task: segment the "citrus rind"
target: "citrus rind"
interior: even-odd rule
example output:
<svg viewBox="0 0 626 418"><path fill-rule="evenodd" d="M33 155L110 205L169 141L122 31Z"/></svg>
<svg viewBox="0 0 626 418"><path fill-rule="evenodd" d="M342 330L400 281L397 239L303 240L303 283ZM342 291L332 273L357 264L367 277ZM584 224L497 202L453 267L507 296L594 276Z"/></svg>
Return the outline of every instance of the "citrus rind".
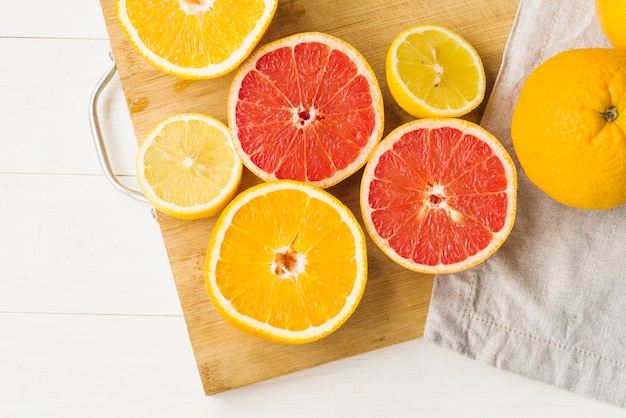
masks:
<svg viewBox="0 0 626 418"><path fill-rule="evenodd" d="M613 46L618 49L626 50L626 33L624 29L626 24L626 0L594 0L594 8L597 20L602 30L606 37Z"/></svg>

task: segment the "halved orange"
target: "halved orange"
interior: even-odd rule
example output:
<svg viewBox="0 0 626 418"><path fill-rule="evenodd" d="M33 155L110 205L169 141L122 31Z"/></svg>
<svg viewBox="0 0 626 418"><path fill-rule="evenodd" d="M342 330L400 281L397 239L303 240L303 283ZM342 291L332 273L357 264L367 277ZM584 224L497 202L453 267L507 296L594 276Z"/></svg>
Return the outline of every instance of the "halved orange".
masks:
<svg viewBox="0 0 626 418"><path fill-rule="evenodd" d="M223 210L211 234L206 261L206 284L210 298L218 312L232 325L255 336L283 343L304 343L320 339L339 328L351 315L358 305L365 287L367 274L367 254L364 233L350 210L328 192L306 183L287 180L260 183L242 192Z"/></svg>
<svg viewBox="0 0 626 418"><path fill-rule="evenodd" d="M215 78L234 70L255 48L271 23L277 7L277 0L116 0L116 15L129 39L138 52L149 62L159 69L170 74L189 79Z"/></svg>
<svg viewBox="0 0 626 418"><path fill-rule="evenodd" d="M345 42L327 34L311 32L293 35L260 47L240 67L235 75L229 94L228 107L228 121L236 147L245 166L263 180L290 179L307 182L322 188L331 186L350 176L365 164L373 148L382 136L384 121L383 102L377 79L363 56L354 48Z"/></svg>
<svg viewBox="0 0 626 418"><path fill-rule="evenodd" d="M494 136L479 126L461 119L445 118L441 119L422 119L407 123L395 129L378 145L364 171L361 186L361 209L366 229L378 247L394 261L410 270L426 273L448 273L464 270L484 261L500 247L508 236L514 224L516 203L517 177L515 166L508 152Z"/></svg>

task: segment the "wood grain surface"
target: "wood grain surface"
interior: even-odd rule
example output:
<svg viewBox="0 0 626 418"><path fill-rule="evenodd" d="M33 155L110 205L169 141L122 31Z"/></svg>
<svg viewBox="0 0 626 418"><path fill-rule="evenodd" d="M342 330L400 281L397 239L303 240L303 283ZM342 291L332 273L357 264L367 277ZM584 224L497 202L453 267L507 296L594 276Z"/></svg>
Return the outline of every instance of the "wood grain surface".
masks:
<svg viewBox="0 0 626 418"><path fill-rule="evenodd" d="M422 337L434 277L411 272L395 265L368 240L369 275L367 287L360 305L346 324L333 334L319 341L303 345L282 345L262 340L237 331L225 322L212 307L205 290L203 271L208 238L216 217L197 221L180 221L158 213L158 219L205 394L216 393L401 342ZM483 59L487 76L488 96L498 71L502 54L519 1L484 0L480 3L456 0L388 1L372 0L350 1L312 1L287 0L279 2L277 13L261 44L295 33L307 31L322 31L338 37L350 43L365 56L379 79L385 106L385 134L412 118L398 107L389 95L384 78L384 61L388 46L400 30L421 23L435 23L445 25L458 32L474 46ZM171 114L192 111L206 113L226 122L226 102L232 74L213 80L190 81L167 75L155 69L136 53L116 20L114 0L101 0L101 5L137 142L141 141L156 123ZM346 204L359 218L358 191L360 172L328 190ZM245 169L242 190L260 181ZM485 104L466 117L478 123Z"/></svg>

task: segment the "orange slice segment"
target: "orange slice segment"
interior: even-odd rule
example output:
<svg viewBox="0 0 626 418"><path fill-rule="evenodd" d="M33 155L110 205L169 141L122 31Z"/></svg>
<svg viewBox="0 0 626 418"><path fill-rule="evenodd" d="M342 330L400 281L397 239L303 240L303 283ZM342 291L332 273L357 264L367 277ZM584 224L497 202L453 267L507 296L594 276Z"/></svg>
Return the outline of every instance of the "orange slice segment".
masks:
<svg viewBox="0 0 626 418"><path fill-rule="evenodd" d="M393 260L408 269L426 273L448 273L464 270L482 262L501 246L511 231L515 218L517 179L515 167L507 151L494 136L479 126L461 119L423 119L405 124L390 133L377 147L364 171L361 187L361 209L367 231L379 248Z"/></svg>
<svg viewBox="0 0 626 418"><path fill-rule="evenodd" d="M367 262L364 232L348 208L327 192L305 183L288 180L261 183L241 193L222 212L211 235L206 262L206 284L210 298L219 313L234 326L253 335L281 343L304 343L320 339L340 327L357 307L365 288L367 272Z"/></svg>
<svg viewBox="0 0 626 418"><path fill-rule="evenodd" d="M376 77L364 58L354 48L343 41L325 34L313 32L294 35L263 46L253 53L236 73L229 94L228 119L235 145L246 167L263 180L290 179L307 182L322 188L336 184L351 175L363 166L383 132L384 116L382 97Z"/></svg>
<svg viewBox="0 0 626 418"><path fill-rule="evenodd" d="M116 0L116 15L128 37L138 52L149 62L164 72L184 78L193 79L214 78L232 71L249 55L259 42L269 26L276 10L278 0L247 0L243 1L225 0Z"/></svg>

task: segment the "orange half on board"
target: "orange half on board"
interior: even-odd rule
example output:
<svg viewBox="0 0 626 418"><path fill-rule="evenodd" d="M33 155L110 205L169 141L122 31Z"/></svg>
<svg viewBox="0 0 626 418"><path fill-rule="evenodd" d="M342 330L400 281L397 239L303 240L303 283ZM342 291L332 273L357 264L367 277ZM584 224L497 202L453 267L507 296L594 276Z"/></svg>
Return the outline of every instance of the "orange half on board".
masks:
<svg viewBox="0 0 626 418"><path fill-rule="evenodd" d="M255 48L271 23L277 7L277 0L116 0L116 15L127 36L140 55L157 68L169 74L189 79L215 78L234 70Z"/></svg>
<svg viewBox="0 0 626 418"><path fill-rule="evenodd" d="M367 274L367 254L364 233L350 210L328 192L306 183L289 180L262 182L241 193L222 211L210 238L206 261L206 284L210 298L218 312L232 325L255 336L282 343L304 343L317 340L337 330L351 315L358 305L365 287Z"/></svg>

